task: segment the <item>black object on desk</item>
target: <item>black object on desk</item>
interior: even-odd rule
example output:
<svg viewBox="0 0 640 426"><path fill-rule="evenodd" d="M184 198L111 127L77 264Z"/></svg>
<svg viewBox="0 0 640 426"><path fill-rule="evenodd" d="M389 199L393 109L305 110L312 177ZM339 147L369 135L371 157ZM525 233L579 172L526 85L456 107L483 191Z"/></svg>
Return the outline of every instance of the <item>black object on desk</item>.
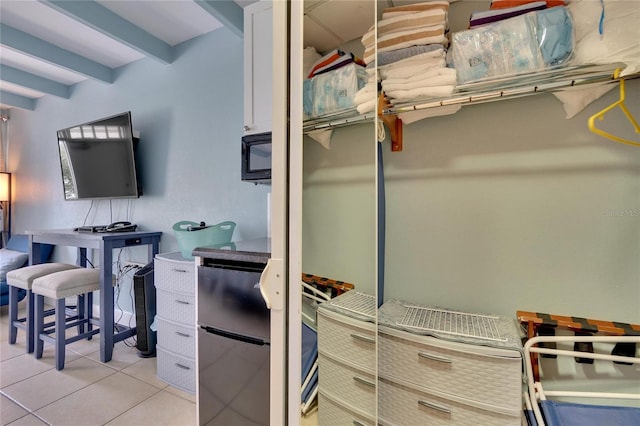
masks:
<svg viewBox="0 0 640 426"><path fill-rule="evenodd" d="M163 232L153 232L141 231L129 232L83 233L68 229L60 229L56 230L34 230L25 232L30 237L29 260L30 264L41 263L41 244L50 244L55 245L77 247L81 266L86 266L87 249L99 249L100 281L100 331L98 335L100 339L100 356L103 363L111 360L113 351L113 345L117 342L132 336L136 333L135 327L131 328L121 325L115 331L114 314L114 296L112 282L113 250L119 248L142 245L148 245L148 261L152 262L155 256L159 251L159 242Z"/></svg>

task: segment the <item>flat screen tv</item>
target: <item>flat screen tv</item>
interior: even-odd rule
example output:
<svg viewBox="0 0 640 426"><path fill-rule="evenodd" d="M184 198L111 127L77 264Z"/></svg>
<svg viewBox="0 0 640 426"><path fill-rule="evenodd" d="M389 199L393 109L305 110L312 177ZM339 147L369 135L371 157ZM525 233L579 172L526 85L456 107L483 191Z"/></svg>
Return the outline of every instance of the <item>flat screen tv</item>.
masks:
<svg viewBox="0 0 640 426"><path fill-rule="evenodd" d="M65 200L135 198L141 195L137 177L134 150L136 141L133 136L130 111L57 131L58 144Z"/></svg>

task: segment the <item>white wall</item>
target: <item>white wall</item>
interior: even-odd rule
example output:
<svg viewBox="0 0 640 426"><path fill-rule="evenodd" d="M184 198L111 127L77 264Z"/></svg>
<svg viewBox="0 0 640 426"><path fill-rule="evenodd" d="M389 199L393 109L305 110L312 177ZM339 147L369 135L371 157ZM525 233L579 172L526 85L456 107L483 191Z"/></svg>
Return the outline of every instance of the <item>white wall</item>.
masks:
<svg viewBox="0 0 640 426"><path fill-rule="evenodd" d="M14 175L13 233L31 229L72 228L83 224L91 205L90 201L64 202L57 147L56 130L128 110L132 112L133 127L141 132L139 151L140 171L144 195L135 201L119 200L97 202L86 220L86 224L107 224L113 221L127 219L139 225L140 229L163 231L160 252L178 251L178 245L171 226L179 220L205 221L211 224L230 219L237 223L234 241L267 236L267 193L270 187L240 182L240 141L242 134L242 102L243 86L242 40L224 28L203 37L183 44L173 65L162 65L150 59L144 59L118 70L116 81L110 85L90 81L77 84L69 101L49 96L38 101L35 111L11 110L9 135L10 146L9 169ZM75 261L75 249L56 248L54 255L57 260ZM146 262L146 251L128 249L123 257ZM130 311L130 301L124 301L125 310Z"/></svg>

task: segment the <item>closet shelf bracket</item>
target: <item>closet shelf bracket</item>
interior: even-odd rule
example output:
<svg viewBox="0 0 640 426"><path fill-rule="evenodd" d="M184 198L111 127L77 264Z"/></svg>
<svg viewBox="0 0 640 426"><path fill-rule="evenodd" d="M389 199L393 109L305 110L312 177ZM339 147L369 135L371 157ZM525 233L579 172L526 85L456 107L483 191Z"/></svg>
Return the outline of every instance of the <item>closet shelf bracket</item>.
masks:
<svg viewBox="0 0 640 426"><path fill-rule="evenodd" d="M391 106L385 98L383 93L379 93L377 110L378 116L387 127L390 133L391 143L391 148L392 152L399 152L403 150L403 126L402 121L397 114L386 114L383 112Z"/></svg>

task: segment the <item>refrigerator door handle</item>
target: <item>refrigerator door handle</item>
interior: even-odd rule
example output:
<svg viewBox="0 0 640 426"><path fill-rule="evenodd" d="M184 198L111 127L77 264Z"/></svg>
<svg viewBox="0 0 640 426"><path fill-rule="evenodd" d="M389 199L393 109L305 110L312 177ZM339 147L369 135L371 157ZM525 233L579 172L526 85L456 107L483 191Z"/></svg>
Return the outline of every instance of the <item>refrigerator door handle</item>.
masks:
<svg viewBox="0 0 640 426"><path fill-rule="evenodd" d="M283 275L282 271L283 267L283 263L281 259L270 258L262 272L259 283L259 289L268 309L273 310L283 310L283 302L282 279Z"/></svg>

